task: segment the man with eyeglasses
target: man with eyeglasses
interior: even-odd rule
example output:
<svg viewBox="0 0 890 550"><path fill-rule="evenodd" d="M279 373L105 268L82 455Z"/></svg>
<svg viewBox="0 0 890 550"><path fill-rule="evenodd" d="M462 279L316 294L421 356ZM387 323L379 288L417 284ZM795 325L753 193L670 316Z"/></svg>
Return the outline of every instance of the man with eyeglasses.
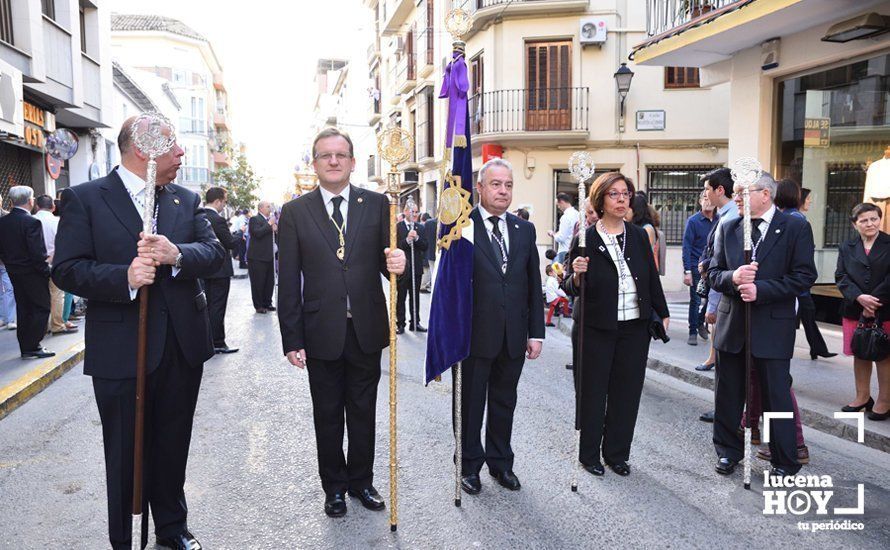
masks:
<svg viewBox="0 0 890 550"><path fill-rule="evenodd" d="M384 510L385 503L373 485L377 386L381 375L381 352L389 343L389 321L381 277L405 272L405 252L389 249L390 227L388 198L349 183L355 164L351 137L334 127L319 132L313 143L313 163L320 187L285 204L280 216L279 286L278 313L284 353L291 365L307 369L312 401L320 478L325 495L324 510L329 517L342 517L347 511L345 496L347 492L369 510ZM349 437L347 455L343 453L344 420Z"/></svg>
<svg viewBox="0 0 890 550"><path fill-rule="evenodd" d="M754 370L759 380L765 412L793 413L790 367L797 326L795 306L797 297L815 282L817 275L814 259L814 243L812 229L804 219L780 212L773 203L777 185L770 175L764 174L749 190L752 233L752 263L745 264L743 222L740 218L725 224L716 240L708 274L712 288L723 295L717 313L718 322L714 334L714 346L718 353L713 440L718 457L716 472L723 475L730 475L743 456L743 443L738 434L747 390L745 376L745 304L751 304L751 352ZM769 442L773 476L795 475L799 469L794 418L772 420L769 427L771 435ZM742 189L737 185L734 189L736 204L740 206Z"/></svg>

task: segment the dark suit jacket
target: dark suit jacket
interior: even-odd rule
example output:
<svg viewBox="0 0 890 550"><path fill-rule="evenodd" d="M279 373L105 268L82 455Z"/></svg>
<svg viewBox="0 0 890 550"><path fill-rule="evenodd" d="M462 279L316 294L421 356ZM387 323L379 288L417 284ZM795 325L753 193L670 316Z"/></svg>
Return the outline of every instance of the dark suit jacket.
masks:
<svg viewBox="0 0 890 550"><path fill-rule="evenodd" d="M274 232L271 226L260 213L249 219L248 226L250 237L247 254L247 261L254 260L272 262L274 259Z"/></svg>
<svg viewBox="0 0 890 550"><path fill-rule="evenodd" d="M428 242L424 225L415 221L414 226L418 238L414 242L414 272L418 277L423 271L423 266L425 262L426 252L428 248ZM407 241L408 230L406 221L402 221L397 224L397 233L398 247L404 251L406 258L406 275L411 271L410 267L411 257L411 246Z"/></svg>
<svg viewBox="0 0 890 550"><path fill-rule="evenodd" d="M86 320L84 374L113 380L134 378L139 299L131 301L127 276L128 267L137 254L137 243L142 227L142 220L116 171L108 176L67 189L62 194L62 214L57 235L52 279L59 288L90 300ZM214 355L206 305L199 279L212 274L220 268L224 253L201 209L198 195L175 184L169 184L158 197L159 210L157 231L178 246L183 256L182 267L176 278L172 278L170 266L161 266L149 293L147 373L158 368L165 346L168 322L172 323L178 342L189 365L196 367Z"/></svg>
<svg viewBox="0 0 890 550"><path fill-rule="evenodd" d="M606 245L594 226L587 229L585 254L589 259L588 270L584 278L585 286L584 325L602 330L617 330L618 324L619 274ZM628 267L636 285L638 302L640 310L640 319L649 320L653 311L662 319L669 317L669 311L655 263L654 254L645 229L630 223L625 223L627 243L625 249ZM573 282L573 274L569 266L561 287L570 295L580 296L580 288L576 288ZM569 256L570 260L576 258L579 253L577 237L575 238ZM571 260L566 265L571 266Z"/></svg>
<svg viewBox="0 0 890 550"><path fill-rule="evenodd" d="M424 222L425 235L428 243L426 254L427 260L431 262L435 260L438 223L438 218L432 218Z"/></svg>
<svg viewBox="0 0 890 550"><path fill-rule="evenodd" d="M279 270L278 313L284 353L305 348L308 357L324 360L335 360L343 354L347 327L347 298L348 294L353 326L361 349L368 354L379 352L389 343L389 327L387 307L380 275L388 276L384 251L389 245L389 204L384 195L351 185L346 226L344 262L337 258L338 234L326 211L320 190L316 189L289 202L282 209L279 230Z"/></svg>
<svg viewBox="0 0 890 550"><path fill-rule="evenodd" d="M795 298L811 287L817 277L814 261L814 242L811 227L805 219L789 215L777 210L757 251L758 270L756 275L757 299L751 306L752 356L764 359L788 359L792 358L797 325L795 306ZM711 288L723 294L718 309L714 345L717 350L732 353L741 353L745 339L745 323L744 304L732 281L733 271L744 264L743 235L743 218L738 218L725 224L714 244L713 256L707 273Z"/></svg>
<svg viewBox="0 0 890 550"><path fill-rule="evenodd" d="M470 214L474 223L473 312L471 346L470 355L480 358L496 358L505 345L510 358L519 358L526 352L528 338L544 338L545 334L541 278L535 228L532 224L508 213L506 218L509 242L507 272L503 273L500 265L495 258L490 238L477 208Z"/></svg>
<svg viewBox="0 0 890 550"><path fill-rule="evenodd" d="M37 219L19 208L13 208L8 214L0 218L0 259L5 265L9 273L16 274L39 274L43 276L49 276L49 266L46 261L47 255L41 222Z"/></svg>
<svg viewBox="0 0 890 550"><path fill-rule="evenodd" d="M872 247L870 253L866 256L862 240L858 234L847 241L840 247L835 276L837 286L844 298L842 309L842 317L858 320L864 308L855 300L862 294L868 294L876 297L884 304L890 304L890 235L880 232ZM887 314L888 308L886 305L878 310L878 316L883 320L890 320Z"/></svg>
<svg viewBox="0 0 890 550"><path fill-rule="evenodd" d="M204 208L203 212L210 224L214 234L220 243L226 251L234 250L239 243L229 230L227 221L213 208ZM203 278L207 279L228 278L233 277L234 273L230 254L226 252L221 268L216 272L210 276Z"/></svg>

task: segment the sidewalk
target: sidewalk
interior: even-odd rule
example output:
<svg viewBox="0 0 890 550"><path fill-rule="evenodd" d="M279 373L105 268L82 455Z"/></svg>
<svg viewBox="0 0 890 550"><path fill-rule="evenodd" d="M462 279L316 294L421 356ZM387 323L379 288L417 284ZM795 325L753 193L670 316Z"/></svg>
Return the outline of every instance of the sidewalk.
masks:
<svg viewBox="0 0 890 550"><path fill-rule="evenodd" d="M842 335L840 326L818 323L829 350L840 354L830 359L810 360L809 350L803 330L797 330L794 356L791 362L791 372L794 380L793 384L804 426L852 441L857 441L857 421L848 419L837 419L832 416L854 397L854 388L852 358L842 356ZM714 371L700 372L693 369L708 357L710 342L698 339L698 346L688 346L688 293L671 293L667 296L671 313L670 334L671 340L668 344L653 342L650 348L648 367L688 383L708 389L714 388ZM864 418L865 445L890 454L890 422L873 421ZM558 329L570 336L572 323L570 319L561 319ZM875 373L872 378L872 395L877 396L877 381Z"/></svg>
<svg viewBox="0 0 890 550"><path fill-rule="evenodd" d="M83 340L84 322L78 324L80 329L78 333L55 336L49 335L42 340L42 346L57 353L52 358L24 360L21 357L15 331L0 329L0 420L36 395L73 367L82 361L84 345Z"/></svg>

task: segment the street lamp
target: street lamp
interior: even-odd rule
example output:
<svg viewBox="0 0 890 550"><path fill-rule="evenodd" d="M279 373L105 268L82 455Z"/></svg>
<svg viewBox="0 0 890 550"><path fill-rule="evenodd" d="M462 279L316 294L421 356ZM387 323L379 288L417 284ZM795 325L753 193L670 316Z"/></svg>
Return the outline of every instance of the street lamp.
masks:
<svg viewBox="0 0 890 550"><path fill-rule="evenodd" d="M620 100L619 132L624 132L625 103L626 97L629 91L634 74L632 70L627 67L626 63L621 63L619 68L614 74Z"/></svg>

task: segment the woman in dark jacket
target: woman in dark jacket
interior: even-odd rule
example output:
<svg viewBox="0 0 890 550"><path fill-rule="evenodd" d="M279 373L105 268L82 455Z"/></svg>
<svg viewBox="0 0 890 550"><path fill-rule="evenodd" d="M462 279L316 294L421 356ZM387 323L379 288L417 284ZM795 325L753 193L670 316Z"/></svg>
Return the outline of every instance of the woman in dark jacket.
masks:
<svg viewBox="0 0 890 550"><path fill-rule="evenodd" d="M580 274L585 273L584 325L581 329L585 352L582 365L581 444L579 459L587 471L595 475L604 475L601 459L617 474L625 476L631 472L628 462L645 374L650 339L649 328L654 312L667 328L669 313L646 230L624 220L634 189L632 183L620 173L612 172L600 176L591 186L589 199L600 220L586 232L587 257L581 257L573 250L572 275L564 279L563 288L570 296L579 294Z"/></svg>
<svg viewBox="0 0 890 550"><path fill-rule="evenodd" d="M890 285L890 236L880 231L882 211L876 204L863 203L853 207L851 220L858 233L840 247L835 277L837 285L844 298L842 316L845 355L854 356L851 346L852 335L860 318L876 319L882 323L884 331L890 333ZM854 401L841 409L845 412L856 412L866 409L871 420L885 420L890 417L890 357L876 363L879 391L878 398L875 402L870 395L870 385L873 361L853 357L856 394Z"/></svg>

